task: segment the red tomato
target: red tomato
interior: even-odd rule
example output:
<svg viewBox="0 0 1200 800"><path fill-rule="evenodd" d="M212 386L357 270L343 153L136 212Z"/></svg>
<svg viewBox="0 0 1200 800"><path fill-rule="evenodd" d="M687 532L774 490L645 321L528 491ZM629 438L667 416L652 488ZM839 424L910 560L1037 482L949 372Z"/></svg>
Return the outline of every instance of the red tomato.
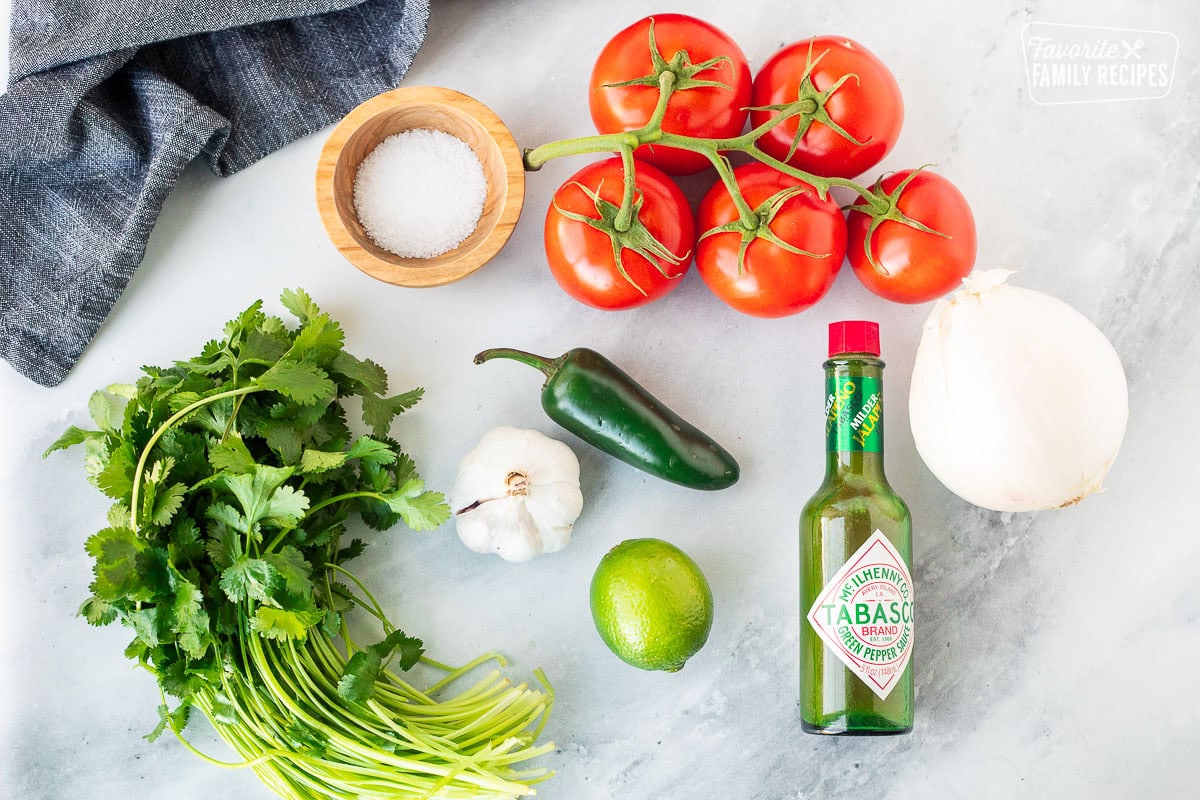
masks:
<svg viewBox="0 0 1200 800"><path fill-rule="evenodd" d="M563 213L581 215L599 221L604 216L583 186L607 203L610 218L621 204L623 189L623 171L621 158L611 158L584 167L559 188L547 213L544 232L545 249L552 274L567 294L588 305L607 310L632 308L658 299L673 290L689 266L695 241L695 226L691 210L682 192L668 176L650 164L636 161L636 185L642 204L637 219L647 232L676 257L676 262L648 253L642 255L627 246L620 249L621 262L628 277L622 275L614 257L613 239L605 232Z"/></svg>
<svg viewBox="0 0 1200 800"><path fill-rule="evenodd" d="M742 133L750 104L752 80L745 54L728 35L702 20L682 14L662 14L646 18L619 32L603 49L590 76L590 111L598 132L613 133L639 129L649 122L660 96L658 85L614 86L610 85L651 76L657 78L650 47L650 26L653 19L656 44L663 60L670 63L678 51L686 51L692 66L717 58L726 58L692 75L694 80L719 82L728 86L697 86L675 91L670 97L661 128L667 132L695 137L728 138ZM705 156L675 148L646 145L636 151L637 157L652 162L674 176L700 171L711 164Z"/></svg>
<svg viewBox="0 0 1200 800"><path fill-rule="evenodd" d="M764 215L769 200L781 191L801 187L808 190L784 200L769 223L770 231L781 240L814 256L795 253L761 237L752 240L745 252L744 264L738 264L743 237L737 232L723 232L703 238L697 243L697 266L704 281L721 300L741 312L760 317L780 317L797 313L811 307L828 292L844 259L847 237L845 222L837 204L831 197L821 200L813 187L764 165L752 164L738 168L734 173L738 185L749 206ZM702 232L734 222L740 217L725 184L718 181L701 202L698 225Z"/></svg>
<svg viewBox="0 0 1200 800"><path fill-rule="evenodd" d="M825 123L814 121L801 139L790 159L786 157L799 129L799 116L783 121L758 140L758 145L769 154L798 168L820 176L852 178L875 166L892 148L898 138L904 115L900 89L893 75L879 59L860 44L844 37L821 36L811 39L812 68L808 82L804 79L810 56L810 40L800 41L787 46L771 57L757 75L754 84L752 105L756 107L792 103L799 99L804 88L821 93L828 92L844 75L857 75L844 81L823 103L829 119L861 144L856 144ZM780 111L757 110L752 112L751 125L756 128Z"/></svg>
<svg viewBox="0 0 1200 800"><path fill-rule="evenodd" d="M975 263L977 243L974 219L966 199L952 183L936 174L923 169L905 186L895 201L900 212L945 236L923 231L898 221L884 220L872 235L871 250L876 266L869 262L864 248L872 217L856 209L865 205L861 200L853 205L848 216L849 260L860 281L872 292L891 301L916 304L933 300L958 287ZM883 180L880 187L891 196L914 171L905 169Z"/></svg>

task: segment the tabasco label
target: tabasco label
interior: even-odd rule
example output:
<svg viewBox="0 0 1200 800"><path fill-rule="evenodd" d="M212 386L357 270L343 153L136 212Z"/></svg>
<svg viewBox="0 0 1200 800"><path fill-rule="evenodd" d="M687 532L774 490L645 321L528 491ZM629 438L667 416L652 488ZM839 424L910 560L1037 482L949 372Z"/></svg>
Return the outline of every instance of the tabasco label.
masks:
<svg viewBox="0 0 1200 800"><path fill-rule="evenodd" d="M828 648L880 698L885 699L898 681L910 659L913 646L913 589L909 571L902 557L881 531L876 530L824 587L807 615L808 620Z"/></svg>
<svg viewBox="0 0 1200 800"><path fill-rule="evenodd" d="M867 452L878 453L882 451L882 395L881 382L878 377L862 376L858 377L832 376L827 379L826 421L827 451L832 452Z"/></svg>

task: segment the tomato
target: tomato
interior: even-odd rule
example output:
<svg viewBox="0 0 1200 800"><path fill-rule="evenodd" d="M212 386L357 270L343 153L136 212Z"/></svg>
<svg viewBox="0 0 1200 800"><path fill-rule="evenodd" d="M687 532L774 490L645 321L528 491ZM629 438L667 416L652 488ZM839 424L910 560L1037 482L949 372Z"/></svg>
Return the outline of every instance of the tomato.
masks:
<svg viewBox="0 0 1200 800"><path fill-rule="evenodd" d="M669 99L662 127L666 132L695 137L728 138L742 133L750 105L752 78L744 53L728 35L702 20L682 14L662 14L642 19L615 35L602 50L592 72L589 93L591 115L599 133L613 133L639 129L649 122L660 96L658 85L615 86L611 85L657 75L650 48L651 20L658 51L669 64L678 52L685 51L690 59L672 67L680 79L689 65L699 65L716 58L723 59L692 75L692 80L720 82L723 86L696 86L675 91ZM711 164L705 156L674 148L646 145L635 151L637 157L653 163L674 176L698 172Z"/></svg>
<svg viewBox="0 0 1200 800"><path fill-rule="evenodd" d="M586 166L558 188L546 216L544 238L546 254L553 277L568 294L589 306L610 310L636 307L662 297L674 289L689 266L695 241L695 225L690 207L680 189L662 171L649 164L636 161L636 187L641 204L633 229L619 238L621 266L615 260L613 240L608 233L594 226L605 227L598 205L606 208L610 218L622 202L623 172L621 158L611 158ZM674 260L650 253L644 246L648 239L636 240L639 233L650 236L675 256ZM569 217L577 214L595 221L594 225ZM600 197L599 204L588 192ZM621 275L622 264L627 276Z"/></svg>
<svg viewBox="0 0 1200 800"><path fill-rule="evenodd" d="M824 99L824 110L831 122L839 126L860 145L840 134L827 123L814 120L789 159L788 154L799 128L800 116L785 120L760 138L757 144L767 153L798 168L820 176L852 178L878 164L896 143L904 117L903 103L899 87L893 75L877 57L861 45L844 37L820 36L783 47L769 59L755 78L752 105L756 107L780 105L797 101L803 93L828 93L843 76L853 74ZM751 126L758 127L780 111L756 110L751 114ZM806 82L806 70L812 66Z"/></svg>
<svg viewBox="0 0 1200 800"><path fill-rule="evenodd" d="M780 317L801 312L819 301L829 290L844 259L847 237L845 222L837 203L831 197L821 200L813 187L762 164L749 164L734 171L736 181L750 208L755 209L773 234L786 243L815 255L796 254L760 236L749 242L742 265L738 262L743 239L736 230L703 237L697 244L696 262L702 279L719 298L737 310L759 317ZM701 203L698 222L701 232L736 222L740 217L725 185L718 180ZM770 200L777 197L782 201L768 223ZM798 189L807 190L786 199L777 196L781 191Z"/></svg>
<svg viewBox="0 0 1200 800"><path fill-rule="evenodd" d="M966 199L950 181L927 170L903 170L884 179L879 187L893 199L900 212L945 236L920 230L898 221L884 220L871 237L871 251L877 266L872 266L864 249L872 217L858 209L866 205L861 200L853 205L848 216L849 261L860 281L871 291L884 298L901 303L923 303L937 298L958 287L975 263L977 245L974 219ZM901 188L910 175L912 179Z"/></svg>

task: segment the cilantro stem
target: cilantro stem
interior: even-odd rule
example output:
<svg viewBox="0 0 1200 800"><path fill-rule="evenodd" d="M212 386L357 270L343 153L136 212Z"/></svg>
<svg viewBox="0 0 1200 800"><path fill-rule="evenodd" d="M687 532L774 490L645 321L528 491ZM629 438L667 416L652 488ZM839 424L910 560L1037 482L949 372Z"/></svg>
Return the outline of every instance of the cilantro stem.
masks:
<svg viewBox="0 0 1200 800"><path fill-rule="evenodd" d="M371 498L386 503L385 499L378 492L359 491L333 496L310 507L303 517L295 526L285 526L274 536L263 552L267 553L274 552L277 546L281 544L293 531L307 520L316 512L336 503L357 498Z"/></svg>
<svg viewBox="0 0 1200 800"><path fill-rule="evenodd" d="M202 398L186 406L163 422L147 442L141 452L133 477L130 501L130 526L135 533L139 530L138 521L138 504L140 484L150 452L164 434L178 422L196 410L219 400L230 397L235 397L263 390L259 386L248 386L219 393Z"/></svg>
<svg viewBox="0 0 1200 800"><path fill-rule="evenodd" d="M380 620L387 634L392 633L395 629L376 599L359 578L341 566L330 562L326 567L338 572L353 582L365 595L367 602L367 608L374 611L376 618Z"/></svg>
<svg viewBox="0 0 1200 800"><path fill-rule="evenodd" d="M328 498L310 507L299 524L301 524L316 512L335 503L357 498L372 498L386 503L382 495L376 492L364 491L346 493Z"/></svg>

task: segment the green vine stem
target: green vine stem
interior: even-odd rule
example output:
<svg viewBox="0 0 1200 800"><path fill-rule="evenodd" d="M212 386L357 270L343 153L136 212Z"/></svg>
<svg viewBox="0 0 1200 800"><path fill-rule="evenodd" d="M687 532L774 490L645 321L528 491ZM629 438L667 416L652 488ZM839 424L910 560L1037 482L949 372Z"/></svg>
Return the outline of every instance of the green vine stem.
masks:
<svg viewBox="0 0 1200 800"><path fill-rule="evenodd" d="M603 153L619 153L623 163L624 175L623 199L615 218L615 229L624 233L637 221L635 150L644 146L669 147L702 155L710 161L727 190L738 212L740 224L745 231L755 232L762 221L742 195L726 153L739 152L782 173L811 185L823 201L833 187L842 187L855 193L862 201L862 211L873 218L872 232L884 221L894 221L938 235L943 235L904 215L897 207L898 193L884 194L877 183L872 189L846 178L818 176L793 166L763 151L756 143L767 133L790 118L799 117L804 126L815 121L831 124L851 141L857 141L833 122L821 118L824 100L854 74L844 75L829 89L821 93L811 86L793 102L769 107L780 112L742 135L719 139L688 136L664 131L662 125L671 99L675 92L699 86L724 86L713 81L698 80L693 75L719 60L690 66L683 51L676 52L668 61L658 50L651 22L649 41L652 62L657 73L613 86L638 85L658 88L659 96L655 108L646 124L635 130L565 139L526 149L523 154L524 169L535 172L551 160L568 156ZM869 238L866 244L868 259L875 265ZM810 51L810 70L820 58L814 60Z"/></svg>
<svg viewBox="0 0 1200 800"><path fill-rule="evenodd" d="M802 114L807 100L799 100L783 108L780 114L739 136L721 139L710 139L666 132L653 120L637 130L567 139L548 143L524 151L524 166L529 171L536 171L551 160L567 156L614 152L650 144L685 150L703 155L716 165L725 152L740 152L783 173L809 183L823 200L831 188L839 186L852 190L874 207L881 201L872 190L849 179L834 177L821 177L792 166L771 156L760 149L756 143L763 135L789 118Z"/></svg>

